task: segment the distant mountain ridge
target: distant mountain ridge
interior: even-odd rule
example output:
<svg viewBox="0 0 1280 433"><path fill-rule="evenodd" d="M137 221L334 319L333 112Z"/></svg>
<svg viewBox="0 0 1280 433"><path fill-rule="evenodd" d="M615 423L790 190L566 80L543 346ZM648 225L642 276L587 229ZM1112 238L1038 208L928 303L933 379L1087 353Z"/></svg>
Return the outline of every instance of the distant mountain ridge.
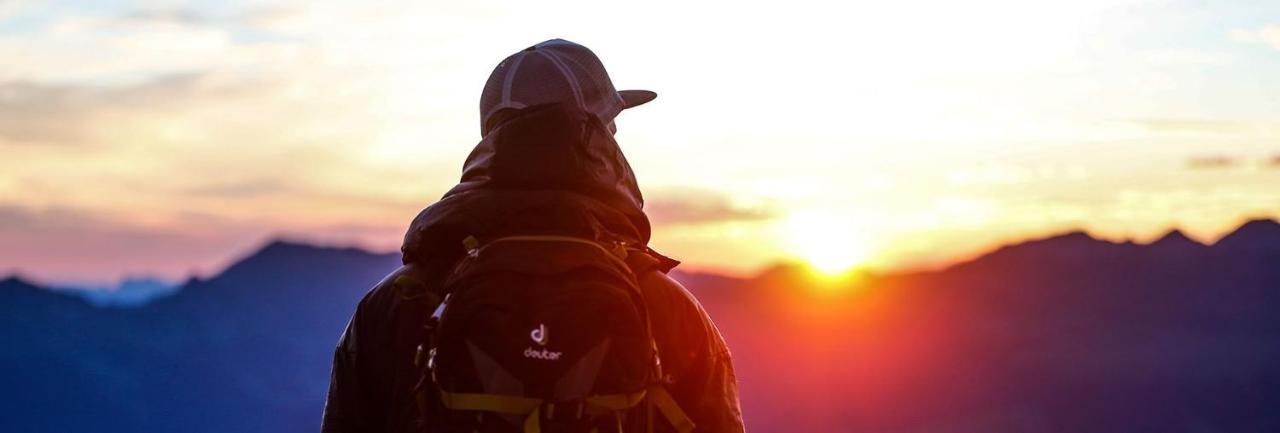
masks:
<svg viewBox="0 0 1280 433"><path fill-rule="evenodd" d="M698 273L676 273L709 310L734 352L748 427L755 431L845 431L1002 432L1106 431L1129 432L1213 431L1280 432L1280 335L1280 222L1255 219L1210 246L1198 243L1176 230L1148 244L1103 241L1079 231L1010 245L941 271L861 277L832 287L817 287L800 269L780 267L750 279ZM102 432L173 431L297 432L317 430L334 343L362 294L399 263L399 256L276 240L207 279L191 279L174 294L134 308L97 308L84 300L11 277L0 281L0 375L0 385L14 391L0 398L0 426L23 432L97 431Z"/></svg>
<svg viewBox="0 0 1280 433"><path fill-rule="evenodd" d="M47 289L63 292L80 297L97 306L128 308L136 307L162 297L174 294L181 288L180 284L166 281L156 278L141 276L125 277L115 286L108 286L81 284L68 284L46 285Z"/></svg>
<svg viewBox="0 0 1280 433"><path fill-rule="evenodd" d="M0 385L27 391L0 397L0 424L14 432L73 431L126 432L149 431L317 431L332 347L362 293L400 263L398 255L369 253L351 248L325 248L286 242L273 242L208 279L192 279L176 294L136 308L96 308L75 295L40 289L15 277L0 281L0 334L17 349L0 352Z"/></svg>

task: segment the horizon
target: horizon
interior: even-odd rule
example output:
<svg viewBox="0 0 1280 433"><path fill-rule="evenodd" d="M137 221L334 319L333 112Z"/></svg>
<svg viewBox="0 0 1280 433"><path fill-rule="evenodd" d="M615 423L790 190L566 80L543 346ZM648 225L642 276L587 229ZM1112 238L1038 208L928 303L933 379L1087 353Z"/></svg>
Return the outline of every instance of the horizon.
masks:
<svg viewBox="0 0 1280 433"><path fill-rule="evenodd" d="M618 89L651 88L660 97L619 117L617 136L638 178L653 225L653 246L694 268L745 276L779 262L801 261L835 274L857 268L881 271L934 268L958 262L1000 245L1078 228L1104 239L1152 240L1175 226L1200 243L1215 239L1249 218L1280 218L1280 115L1273 109L1280 73L1280 3L1251 2L1205 5L1174 1L1133 0L1037 4L1007 0L828 5L804 1L777 8L732 3L540 6L516 2L504 5L359 3L79 1L52 3L21 0L0 3L0 54L8 60L0 80L0 266L45 280L103 282L141 273L171 279L213 272L265 239L284 236L384 251L397 248L408 220L456 182L462 161L478 139L476 104L484 79L503 56L546 39L561 37L589 46L602 58ZM661 31L616 32L616 16L640 23L663 23ZM721 23L721 10L733 10L740 18Z"/></svg>
<svg viewBox="0 0 1280 433"><path fill-rule="evenodd" d="M1246 225L1261 222L1271 223L1280 226L1280 218L1259 217L1243 219L1239 224L1209 241L1190 236L1182 228L1172 227L1151 238L1145 239L1104 237L1083 228L1060 230L1034 236L1000 242L938 265L903 268L873 269L854 267L835 273L827 272L804 260L778 260L747 272L735 272L682 264L675 269L681 273L750 280L765 276L779 269L792 269L803 272L816 280L810 283L848 282L849 278L860 278L869 274L878 277L888 277L946 271L956 266L970 263L1007 248L1082 234L1094 241L1116 245L1127 244L1151 246L1165 237L1178 233L1195 244L1204 247L1213 247L1224 238L1233 234ZM248 249L234 253L208 271L195 271L173 278L142 272L127 273L114 280L68 280L46 279L25 274L19 269L10 269L0 272L0 280L13 279L37 285L43 288L86 292L111 291L128 282L162 283L170 287L179 288L193 280L206 280L216 277L238 263L255 256L271 246L279 244L329 250L353 250L372 255L400 255L400 250L379 250L356 244L328 242L294 236L277 235L268 237Z"/></svg>

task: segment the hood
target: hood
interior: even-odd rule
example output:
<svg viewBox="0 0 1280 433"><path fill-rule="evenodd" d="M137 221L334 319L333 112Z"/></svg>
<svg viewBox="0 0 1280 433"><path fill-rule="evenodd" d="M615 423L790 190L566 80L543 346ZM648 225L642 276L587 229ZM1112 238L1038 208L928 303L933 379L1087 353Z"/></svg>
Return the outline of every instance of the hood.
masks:
<svg viewBox="0 0 1280 433"><path fill-rule="evenodd" d="M462 253L461 240L468 235L481 239L516 234L558 234L602 240L620 240L639 245L647 244L650 234L649 221L642 211L643 199L633 172L612 136L594 115L566 105L553 104L529 109L490 132L475 147L465 162L460 182L435 203L420 212L408 229L402 249L405 263L431 261L434 256L443 259Z"/></svg>
<svg viewBox="0 0 1280 433"><path fill-rule="evenodd" d="M632 170L612 136L596 117L585 111L563 104L550 104L530 109L490 132L472 151L464 166L461 182L444 196L479 189L560 190L576 192L594 197L620 209L639 211L643 206L643 200Z"/></svg>

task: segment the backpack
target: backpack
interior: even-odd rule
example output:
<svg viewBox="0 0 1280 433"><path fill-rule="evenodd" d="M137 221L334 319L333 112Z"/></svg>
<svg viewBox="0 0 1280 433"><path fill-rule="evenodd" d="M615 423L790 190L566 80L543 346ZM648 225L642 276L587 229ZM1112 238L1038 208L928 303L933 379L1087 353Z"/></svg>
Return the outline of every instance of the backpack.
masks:
<svg viewBox="0 0 1280 433"><path fill-rule="evenodd" d="M429 432L570 432L593 433L673 431L688 433L694 426L663 386L660 360L635 271L625 261L626 254L644 254L621 243L607 245L586 239L561 236L533 235L496 238L482 244L471 236L464 242L467 252L443 284L444 299L427 322L424 344L418 348L423 372L418 388L423 427Z"/></svg>

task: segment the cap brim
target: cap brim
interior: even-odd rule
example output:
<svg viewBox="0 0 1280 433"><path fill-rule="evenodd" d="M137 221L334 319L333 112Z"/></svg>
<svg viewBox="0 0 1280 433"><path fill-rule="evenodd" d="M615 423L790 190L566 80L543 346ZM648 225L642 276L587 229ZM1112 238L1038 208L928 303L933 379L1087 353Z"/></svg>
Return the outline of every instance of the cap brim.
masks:
<svg viewBox="0 0 1280 433"><path fill-rule="evenodd" d="M617 92L624 101L623 108L625 109L635 107L651 101L657 97L657 93L646 90L622 90Z"/></svg>

